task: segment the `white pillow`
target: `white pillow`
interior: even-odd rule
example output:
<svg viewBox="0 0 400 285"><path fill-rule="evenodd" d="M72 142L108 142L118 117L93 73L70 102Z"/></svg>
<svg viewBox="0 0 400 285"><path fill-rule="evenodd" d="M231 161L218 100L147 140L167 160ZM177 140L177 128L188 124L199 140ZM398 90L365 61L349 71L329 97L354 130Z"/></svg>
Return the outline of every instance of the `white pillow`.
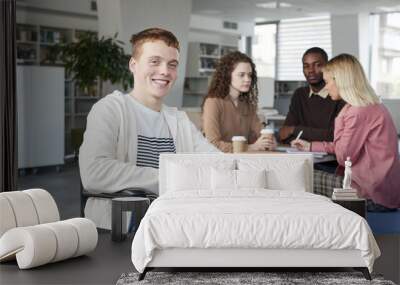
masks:
<svg viewBox="0 0 400 285"><path fill-rule="evenodd" d="M231 190L229 191L239 190L243 188L266 188L266 170L254 170L250 171L246 170L224 170L212 168L211 172L211 186L212 190L216 191L221 190Z"/></svg>
<svg viewBox="0 0 400 285"><path fill-rule="evenodd" d="M267 187L265 188L276 190L300 191L304 191L308 188L307 179L307 168L308 166L304 160L288 159L257 159L253 158L249 159L244 159L240 158L237 162L239 170L256 170L265 169L267 178Z"/></svg>
<svg viewBox="0 0 400 285"><path fill-rule="evenodd" d="M263 170L236 170L237 178L237 186L239 189L242 188L266 188L267 186L267 173L265 169L261 169Z"/></svg>
<svg viewBox="0 0 400 285"><path fill-rule="evenodd" d="M211 173L211 189L215 191L216 190L230 190L228 191L236 190L236 170L232 170L220 169L212 168Z"/></svg>
<svg viewBox="0 0 400 285"><path fill-rule="evenodd" d="M180 164L170 163L170 167L169 172L170 172L168 189L172 191L181 191L197 189L210 189L210 180L205 177L212 175L211 174L211 167L189 167Z"/></svg>
<svg viewBox="0 0 400 285"><path fill-rule="evenodd" d="M222 169L225 171L229 171L234 169L235 163L232 159L231 161L216 161L211 165L207 164L207 160L200 164L197 160L197 163L191 163L187 161L175 163L176 162L169 162L168 165L167 191L174 191L197 190L211 190L211 169Z"/></svg>

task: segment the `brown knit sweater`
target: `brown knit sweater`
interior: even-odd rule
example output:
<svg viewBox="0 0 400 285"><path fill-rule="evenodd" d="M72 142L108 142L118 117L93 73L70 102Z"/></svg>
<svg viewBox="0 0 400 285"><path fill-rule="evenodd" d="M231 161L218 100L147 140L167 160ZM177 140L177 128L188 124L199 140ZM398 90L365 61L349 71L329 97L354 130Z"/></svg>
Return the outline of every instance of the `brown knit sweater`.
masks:
<svg viewBox="0 0 400 285"><path fill-rule="evenodd" d="M239 101L237 108L228 95L224 98L207 98L203 107L203 113L202 117L203 123L203 130L207 139L217 147L224 152L232 152L232 145L231 140L233 136L243 136L247 138L249 144L254 143L257 139L262 128L262 124L257 115L255 108L244 102Z"/></svg>

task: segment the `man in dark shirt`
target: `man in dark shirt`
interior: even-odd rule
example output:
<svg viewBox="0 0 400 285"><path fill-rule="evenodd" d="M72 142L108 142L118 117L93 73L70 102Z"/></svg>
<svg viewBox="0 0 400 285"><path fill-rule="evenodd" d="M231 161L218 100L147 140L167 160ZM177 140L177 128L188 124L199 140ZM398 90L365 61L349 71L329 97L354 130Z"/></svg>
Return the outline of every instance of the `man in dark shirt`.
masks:
<svg viewBox="0 0 400 285"><path fill-rule="evenodd" d="M343 100L333 102L324 88L325 84L323 80L322 68L328 62L328 57L325 51L318 47L314 47L307 50L302 57L304 75L309 85L308 87L302 87L297 89L292 97L290 107L284 125L279 132L279 137L282 142L288 143L296 137L300 131L303 131L301 138L308 141L333 141L334 120L337 115L345 104Z"/></svg>

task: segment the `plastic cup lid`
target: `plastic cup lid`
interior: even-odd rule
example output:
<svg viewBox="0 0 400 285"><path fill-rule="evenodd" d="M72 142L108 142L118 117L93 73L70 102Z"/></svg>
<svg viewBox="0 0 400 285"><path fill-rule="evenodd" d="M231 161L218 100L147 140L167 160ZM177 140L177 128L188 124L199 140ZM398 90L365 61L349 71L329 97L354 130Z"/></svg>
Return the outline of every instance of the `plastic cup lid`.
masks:
<svg viewBox="0 0 400 285"><path fill-rule="evenodd" d="M269 128L265 129L263 129L259 132L262 134L274 134L274 130Z"/></svg>
<svg viewBox="0 0 400 285"><path fill-rule="evenodd" d="M232 139L232 141L246 141L246 138L243 136L233 136Z"/></svg>

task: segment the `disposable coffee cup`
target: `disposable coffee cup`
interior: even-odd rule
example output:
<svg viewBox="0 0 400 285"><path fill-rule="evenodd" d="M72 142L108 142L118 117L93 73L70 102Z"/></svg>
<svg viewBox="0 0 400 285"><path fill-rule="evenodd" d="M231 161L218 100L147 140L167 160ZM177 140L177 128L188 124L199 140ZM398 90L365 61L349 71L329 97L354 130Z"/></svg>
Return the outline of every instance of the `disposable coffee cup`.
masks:
<svg viewBox="0 0 400 285"><path fill-rule="evenodd" d="M238 153L245 152L247 149L247 141L245 137L243 136L234 136L232 137L233 153Z"/></svg>
<svg viewBox="0 0 400 285"><path fill-rule="evenodd" d="M270 128L264 128L266 129L262 129L260 132L261 137L265 137L270 139L271 140L275 139L274 138L274 130ZM275 148L271 146L269 147L267 147L266 150L272 150Z"/></svg>
<svg viewBox="0 0 400 285"><path fill-rule="evenodd" d="M274 135L274 130L269 128L265 128L267 129L262 129L260 132L261 136L265 136L270 138L273 139Z"/></svg>

